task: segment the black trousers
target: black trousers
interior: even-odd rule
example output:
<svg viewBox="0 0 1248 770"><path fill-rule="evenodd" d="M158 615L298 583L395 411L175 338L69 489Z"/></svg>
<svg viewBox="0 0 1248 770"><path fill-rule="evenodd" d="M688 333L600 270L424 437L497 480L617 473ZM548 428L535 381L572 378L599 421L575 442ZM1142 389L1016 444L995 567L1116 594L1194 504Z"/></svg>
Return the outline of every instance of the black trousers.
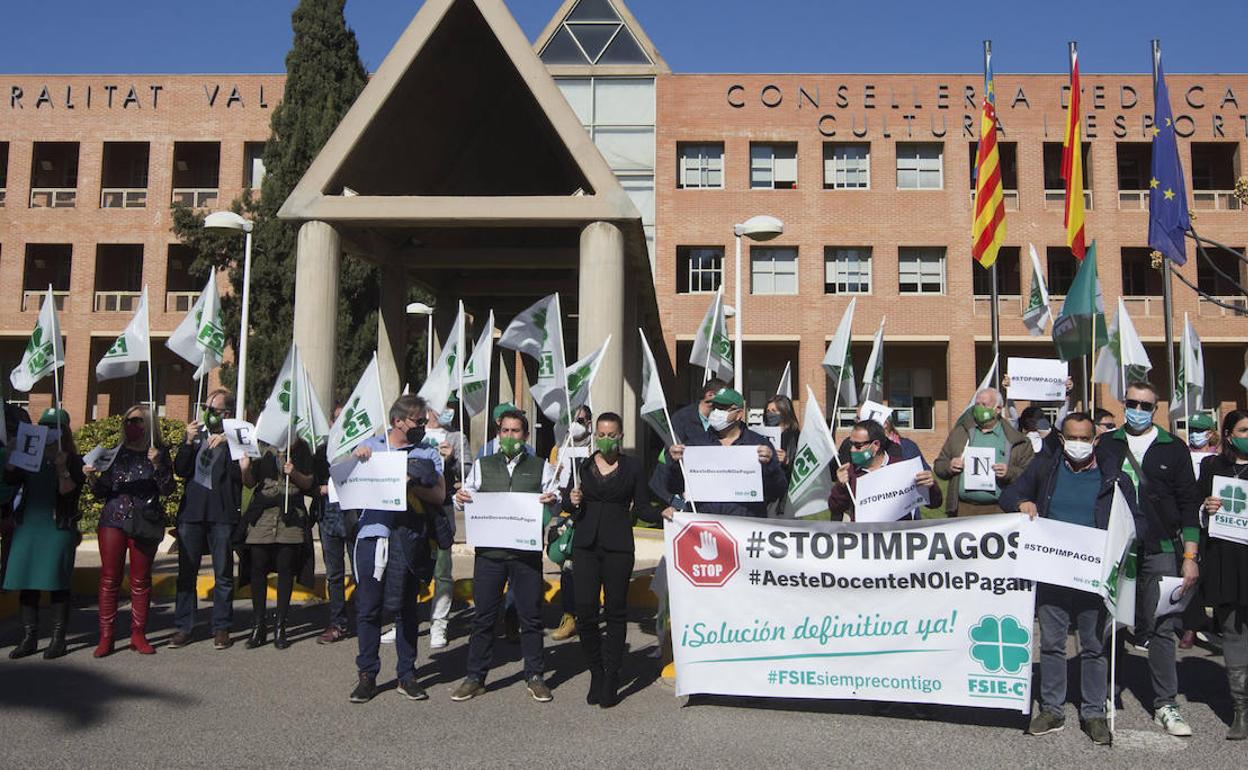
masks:
<svg viewBox="0 0 1248 770"><path fill-rule="evenodd" d="M505 583L514 597L520 624L520 640L526 678L540 675L544 672L541 608L543 597L542 563L540 553L532 552L513 559L492 559L477 554L474 564L473 590L475 610L469 644L467 677L483 683L492 664L494 641L494 626L503 603Z"/></svg>
<svg viewBox="0 0 1248 770"><path fill-rule="evenodd" d="M573 549L575 595L577 600L577 626L582 648L590 669L614 673L619 671L626 641L627 595L634 563L634 553L611 551L596 547ZM604 600L601 607L605 628L605 639L599 627L600 592Z"/></svg>
<svg viewBox="0 0 1248 770"><path fill-rule="evenodd" d="M253 624L257 625L264 622L267 594L267 577L270 571L277 572L277 621L280 626L286 620L295 581L295 571L302 545L293 544L249 545L251 561L250 585L252 594Z"/></svg>

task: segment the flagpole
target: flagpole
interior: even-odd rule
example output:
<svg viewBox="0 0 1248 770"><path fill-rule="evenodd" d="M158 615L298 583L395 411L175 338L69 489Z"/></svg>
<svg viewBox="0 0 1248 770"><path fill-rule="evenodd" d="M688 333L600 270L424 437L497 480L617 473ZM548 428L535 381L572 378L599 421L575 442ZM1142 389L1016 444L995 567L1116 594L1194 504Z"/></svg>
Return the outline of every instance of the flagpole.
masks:
<svg viewBox="0 0 1248 770"><path fill-rule="evenodd" d="M56 409L58 413L57 419L59 425L62 411L60 388L59 370L56 353L61 346L59 319L54 324L53 355L54 393ZM58 437L58 449L63 451L64 445L64 432L65 428L61 428ZM46 302L54 303L53 285L49 283ZM50 308L53 316L55 318L56 309L53 303Z"/></svg>
<svg viewBox="0 0 1248 770"><path fill-rule="evenodd" d="M288 425L285 458L285 462L290 462L292 439L295 421L295 412L298 407L299 400L296 391L298 387L299 357L297 347L292 341L292 362L291 375L292 379L288 415ZM290 482L289 474L284 473L284 492L283 515L288 514Z"/></svg>
<svg viewBox="0 0 1248 770"><path fill-rule="evenodd" d="M459 465L461 484L465 476L465 441L464 437L465 423L465 397L463 381L464 366L463 362L466 353L465 326L464 310L462 300L459 300L460 330L457 342L458 397L458 411L460 428L459 447Z"/></svg>
<svg viewBox="0 0 1248 770"><path fill-rule="evenodd" d="M677 438L666 403L666 399L664 399L664 404L663 411L669 434L676 442ZM682 457L677 463L684 481L686 492L688 491L688 481ZM691 508L693 513L697 514L696 502L691 497L687 501ZM644 334L643 335L643 341L645 341Z"/></svg>
<svg viewBox="0 0 1248 770"><path fill-rule="evenodd" d="M715 318L712 322L712 329L706 342L707 347L706 352L706 360L704 366L704 371L703 386L711 379L709 369L714 337L714 326L717 325L719 316L722 314L722 284L717 293L715 301L717 306L717 312Z"/></svg>
<svg viewBox="0 0 1248 770"><path fill-rule="evenodd" d="M995 258L990 268L991 288L991 312L990 317L992 342L994 357L999 357L1000 347L999 290L997 262ZM991 49L991 40L984 40L984 67L985 89L987 86L990 69ZM1000 392L1000 379L999 370L994 382L996 389ZM980 136L980 142L984 141L984 137ZM997 129L994 124L993 131ZM983 98L988 99L988 94Z"/></svg>
<svg viewBox="0 0 1248 770"><path fill-rule="evenodd" d="M147 349L147 361L149 396L149 402L150 406L149 415L150 428L149 433L150 447L155 448L154 440L157 429L156 406L154 391L153 362L151 343L150 308L148 304L147 288L145 284L143 291L143 301L145 313L145 322Z"/></svg>
<svg viewBox="0 0 1248 770"><path fill-rule="evenodd" d="M378 377L377 382L379 401L382 407L384 413L388 414L388 410L385 405L384 394L382 390L380 377ZM389 421L387 415L387 424L383 428L383 435L385 439L387 452L391 449L388 435L390 427L388 423ZM372 361L376 361L377 355L375 351Z"/></svg>
<svg viewBox="0 0 1248 770"><path fill-rule="evenodd" d="M560 327L560 337L561 353L564 359L564 393L568 436L570 440L571 427L573 420L573 416L570 404L570 395L566 373L566 346L563 342L563 331L561 305L559 294L556 291L555 298L557 322ZM579 487L578 474L575 462L571 463L573 480L573 485Z"/></svg>
<svg viewBox="0 0 1248 770"><path fill-rule="evenodd" d="M1096 322L1095 303L1094 310L1090 320L1091 332L1091 343L1090 341L1091 352L1090 356L1091 362L1090 370L1093 376L1095 375L1096 355ZM1095 392L1095 384L1089 378L1089 413L1095 412L1096 395Z"/></svg>
<svg viewBox="0 0 1248 770"><path fill-rule="evenodd" d="M1164 331L1170 401L1173 405L1176 386L1176 370L1173 340L1172 271L1171 261L1164 253L1162 259L1163 285ZM1152 39L1151 45L1152 79L1154 102L1154 117L1157 113L1156 94L1161 51L1159 39ZM1173 431L1176 417L1172 409L1168 411L1169 427ZM1186 388L1183 402L1186 407Z"/></svg>

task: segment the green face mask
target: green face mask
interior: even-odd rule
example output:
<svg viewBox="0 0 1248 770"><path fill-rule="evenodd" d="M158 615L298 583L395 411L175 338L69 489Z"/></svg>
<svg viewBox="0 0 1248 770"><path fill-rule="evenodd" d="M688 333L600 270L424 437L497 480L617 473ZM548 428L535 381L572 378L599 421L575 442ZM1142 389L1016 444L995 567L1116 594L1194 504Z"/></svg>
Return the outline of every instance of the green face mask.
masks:
<svg viewBox="0 0 1248 770"><path fill-rule="evenodd" d="M595 439L595 445L599 452L605 455L612 456L618 453L622 439L611 437L600 437Z"/></svg>
<svg viewBox="0 0 1248 770"><path fill-rule="evenodd" d="M862 468L868 465L875 458L875 452L870 449L862 449L864 450L850 452L850 461L855 467Z"/></svg>
<svg viewBox="0 0 1248 770"><path fill-rule="evenodd" d="M521 439L513 437L503 437L499 439L499 447L501 452L508 457L514 457L523 449L523 443Z"/></svg>
<svg viewBox="0 0 1248 770"><path fill-rule="evenodd" d="M1231 437L1230 442L1233 448L1242 455L1248 456L1248 438L1236 437Z"/></svg>
<svg viewBox="0 0 1248 770"><path fill-rule="evenodd" d="M994 408L977 404L972 407L972 417L976 424L981 426L993 420L996 416L996 412Z"/></svg>

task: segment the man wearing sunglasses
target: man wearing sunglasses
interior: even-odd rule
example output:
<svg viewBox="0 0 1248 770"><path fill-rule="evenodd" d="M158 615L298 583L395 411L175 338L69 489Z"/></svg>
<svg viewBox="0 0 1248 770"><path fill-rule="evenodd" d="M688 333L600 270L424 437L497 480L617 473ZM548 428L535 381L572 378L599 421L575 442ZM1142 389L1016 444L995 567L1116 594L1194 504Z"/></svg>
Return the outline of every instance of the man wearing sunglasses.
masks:
<svg viewBox="0 0 1248 770"><path fill-rule="evenodd" d="M1136 636L1147 644L1156 722L1173 736L1187 737L1193 733L1176 706L1177 687L1176 636L1182 621L1180 613L1155 618L1162 576L1183 577L1182 592L1194 590L1198 577L1199 511L1202 501L1186 444L1153 423L1158 398L1154 387L1145 381L1129 383L1124 400L1125 426L1102 438L1124 451L1123 472L1130 476L1137 490L1142 515L1137 531L1138 564Z"/></svg>
<svg viewBox="0 0 1248 770"><path fill-rule="evenodd" d="M1113 414L1106 409L1098 407L1093 412L1092 416L1095 429L1095 436L1098 441L1102 435L1115 431L1118 427L1117 422Z"/></svg>

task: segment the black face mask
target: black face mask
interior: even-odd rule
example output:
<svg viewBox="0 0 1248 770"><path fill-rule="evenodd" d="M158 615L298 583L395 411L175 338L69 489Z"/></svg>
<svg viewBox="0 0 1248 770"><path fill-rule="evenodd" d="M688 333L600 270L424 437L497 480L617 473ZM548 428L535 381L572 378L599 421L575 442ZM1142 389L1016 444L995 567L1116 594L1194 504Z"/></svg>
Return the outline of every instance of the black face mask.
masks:
<svg viewBox="0 0 1248 770"><path fill-rule="evenodd" d="M781 415L777 413L765 412L763 416L763 422L765 426L772 427L777 427L781 425L782 417Z"/></svg>
<svg viewBox="0 0 1248 770"><path fill-rule="evenodd" d="M405 434L406 439L409 445L414 446L418 446L423 443L425 435L425 426L418 426L409 429Z"/></svg>

